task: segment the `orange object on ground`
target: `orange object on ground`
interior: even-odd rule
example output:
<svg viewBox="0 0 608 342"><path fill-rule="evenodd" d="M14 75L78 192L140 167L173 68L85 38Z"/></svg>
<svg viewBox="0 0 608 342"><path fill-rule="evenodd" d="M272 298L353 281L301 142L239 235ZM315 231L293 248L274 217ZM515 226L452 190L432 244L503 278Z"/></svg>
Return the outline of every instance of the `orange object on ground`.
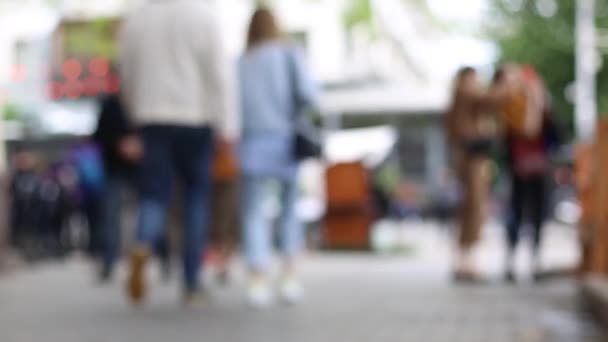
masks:
<svg viewBox="0 0 608 342"><path fill-rule="evenodd" d="M579 226L581 235L582 257L580 269L583 274L608 275L608 211L606 207L608 203L608 157L608 119L599 121L595 139L592 145L583 146L577 151L576 170L576 183L579 193L582 210Z"/></svg>
<svg viewBox="0 0 608 342"><path fill-rule="evenodd" d="M327 211L324 221L324 243L326 248L353 249L368 249L370 245L370 228L375 218L369 173L361 163L345 163L335 165L329 168L326 173L327 201Z"/></svg>
<svg viewBox="0 0 608 342"><path fill-rule="evenodd" d="M361 163L345 163L334 165L328 169L326 174L327 198L329 208L335 207L342 208L350 206L359 206L366 205L371 201L370 182L368 172Z"/></svg>
<svg viewBox="0 0 608 342"><path fill-rule="evenodd" d="M594 192L592 179L595 168L595 164L593 160L593 144L579 145L576 150L575 160L574 181L577 189L579 202L581 209L581 215L578 222L579 238L581 249L581 259L579 268L579 272L583 274L590 271L591 261L591 245L593 229L593 198Z"/></svg>
<svg viewBox="0 0 608 342"><path fill-rule="evenodd" d="M593 197L592 210L593 222L592 231L590 259L590 272L596 274L608 274L608 212L607 208L608 198L608 177L606 177L608 169L608 120L602 120L598 125L596 141L594 147L594 161L597 163L591 179L592 186L594 193Z"/></svg>

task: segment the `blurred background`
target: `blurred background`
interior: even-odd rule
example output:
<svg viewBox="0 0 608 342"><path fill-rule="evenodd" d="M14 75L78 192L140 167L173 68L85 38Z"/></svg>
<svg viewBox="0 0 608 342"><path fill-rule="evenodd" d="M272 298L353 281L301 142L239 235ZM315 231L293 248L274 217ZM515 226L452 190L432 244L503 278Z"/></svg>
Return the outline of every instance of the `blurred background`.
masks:
<svg viewBox="0 0 608 342"><path fill-rule="evenodd" d="M608 69L604 67L608 42L608 0L276 0L262 2L272 8L288 36L302 47L321 90L318 124L324 136L323 159L304 162L299 179L298 215L307 225L307 252L301 269L309 290L306 304L288 313L277 311L257 316L240 307L235 289L219 290L213 305L197 316L172 307L173 290L162 288L154 306L160 313L132 313L121 300L119 283L103 289L92 286L93 272L85 255L94 223L79 194L69 191L78 181L79 171L65 166L78 146L95 132L102 98L120 92L122 86L117 72L118 34L125 16L146 0L0 0L0 172L3 176L3 225L0 243L0 340L10 342L37 340L64 341L191 340L194 336L238 341L253 335L256 340L327 341L352 337L364 341L454 340L455 335L464 341L602 341L607 320L608 228L601 206L606 201L604 132L601 113L608 112ZM487 84L498 67L506 63L533 65L552 97L553 115L563 142L552 158L551 188L542 253L543 282L537 284L526 276L517 287L504 285L502 277L507 250L502 241L508 213L509 177L499 153L492 157L491 214L475 254L487 281L473 286L454 285L451 272L455 251L453 239L461 189L450 161L450 147L444 132L445 115L452 102L455 74L464 66L474 67ZM242 53L251 13L261 2L250 0L207 0L215 6L223 29L222 38L235 62ZM129 242L136 209L132 198L122 211L126 221L123 241ZM34 184L39 184L37 197L18 211L12 203L33 192ZM591 222L581 222L585 209L580 197L590 191ZM38 176L15 183L15 174L30 169ZM527 253L517 259L518 270L532 269ZM278 216L277 200L267 203L268 217ZM25 230L20 241L10 238L18 229Z"/></svg>

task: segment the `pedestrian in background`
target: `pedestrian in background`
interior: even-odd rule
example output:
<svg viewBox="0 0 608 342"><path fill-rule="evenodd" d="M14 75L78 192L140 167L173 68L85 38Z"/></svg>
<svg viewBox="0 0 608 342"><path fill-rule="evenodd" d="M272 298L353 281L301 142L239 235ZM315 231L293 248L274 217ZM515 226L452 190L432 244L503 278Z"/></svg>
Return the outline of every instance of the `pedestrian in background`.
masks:
<svg viewBox="0 0 608 342"><path fill-rule="evenodd" d="M145 267L153 247L162 236L165 229L173 175L183 184L183 234L184 298L186 304L198 304L204 297L204 291L199 280L200 257L205 249L209 216L210 176L214 139L214 129L225 144L232 144L238 136L238 125L232 63L225 53L220 26L211 5L204 1L188 0L159 0L146 3L125 21L120 48L120 61L123 92L127 107L140 129L144 150L141 166L139 214L137 244L131 253L128 293L134 303L141 303L146 293Z"/></svg>
<svg viewBox="0 0 608 342"><path fill-rule="evenodd" d="M298 160L294 152L294 141L296 126L296 115L303 114L305 108L316 104L317 96L315 83L300 51L284 39L272 13L266 9L258 9L253 15L248 33L247 50L240 60L239 67L243 129L240 149L242 180L242 218L245 255L249 269L249 281L247 295L249 303L256 307L267 307L273 300L269 270L272 255L273 237L272 225L267 215L266 204L274 189L279 194L281 207L279 222L280 249L282 258L282 268L279 292L283 300L293 304L301 299L303 290L296 273L296 261L303 244L303 228L296 214Z"/></svg>
<svg viewBox="0 0 608 342"><path fill-rule="evenodd" d="M87 139L77 143L68 152L66 163L76 172L77 180L77 205L78 209L86 218L89 239L88 240L87 252L96 259L100 257L103 251L104 239L104 235L101 217L102 203L106 180L101 152L100 148L91 139Z"/></svg>
<svg viewBox="0 0 608 342"><path fill-rule="evenodd" d="M218 280L220 284L227 285L230 280L230 266L231 260L237 249L240 239L239 180L239 174L238 157L233 146L220 142L216 143L215 156L212 171L212 197L211 201L212 205L211 228L211 243L213 248L216 263Z"/></svg>
<svg viewBox="0 0 608 342"><path fill-rule="evenodd" d="M530 220L533 228L532 240L534 277L538 277L541 271L540 258L540 247L542 236L542 229L545 221L549 197L551 166L550 156L552 151L558 147L560 139L553 118L549 97L539 76L533 68L525 66L516 70L500 70L495 78L495 84L501 84L511 73L517 73L510 76L519 78L520 92L514 95L522 94L520 101L516 96L506 103L511 105L505 109L505 144L507 152L507 171L511 179L511 196L509 204L509 212L507 224L507 244L508 248L505 277L508 282L516 281L515 268L515 261L516 249L519 243L523 223L526 218ZM512 119L518 115L519 119ZM524 104L518 106L517 102Z"/></svg>
<svg viewBox="0 0 608 342"><path fill-rule="evenodd" d="M452 150L452 158L461 189L461 198L458 222L458 253L454 275L457 281L478 281L478 271L472 256L473 250L480 237L482 227L485 221L488 208L491 173L490 153L495 132L491 123L492 118L485 109L483 105L486 100L487 93L482 87L476 71L468 67L460 70L456 78L452 105L446 116L446 134Z"/></svg>
<svg viewBox="0 0 608 342"><path fill-rule="evenodd" d="M134 127L123 106L119 95L109 95L102 100L100 113L96 130L93 135L93 139L101 148L105 168L106 182L101 207L102 212L101 216L103 235L103 250L101 254L102 263L99 277L102 282L108 282L111 278L115 264L120 254L120 242L122 233L122 222L121 217L125 194L129 189L133 189L138 165L143 155L143 147Z"/></svg>

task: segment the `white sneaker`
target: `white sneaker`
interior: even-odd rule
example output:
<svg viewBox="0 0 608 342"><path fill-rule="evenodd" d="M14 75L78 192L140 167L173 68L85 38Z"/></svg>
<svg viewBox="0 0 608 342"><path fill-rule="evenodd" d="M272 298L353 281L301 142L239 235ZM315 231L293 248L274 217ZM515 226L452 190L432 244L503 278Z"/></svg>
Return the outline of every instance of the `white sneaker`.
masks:
<svg viewBox="0 0 608 342"><path fill-rule="evenodd" d="M304 293L303 288L301 284L295 276L287 276L282 279L280 284L279 291L281 298L286 304L293 305L300 303L302 301Z"/></svg>
<svg viewBox="0 0 608 342"><path fill-rule="evenodd" d="M272 295L270 288L265 280L252 280L249 285L247 291L247 299L250 306L256 309L262 309L267 308L271 305L273 300Z"/></svg>

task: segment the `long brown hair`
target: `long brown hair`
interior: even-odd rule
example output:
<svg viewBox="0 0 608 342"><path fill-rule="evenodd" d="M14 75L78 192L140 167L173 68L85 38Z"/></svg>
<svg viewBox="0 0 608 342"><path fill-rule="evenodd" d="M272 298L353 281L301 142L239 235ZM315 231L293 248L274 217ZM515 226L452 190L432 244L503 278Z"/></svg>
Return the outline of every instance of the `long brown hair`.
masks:
<svg viewBox="0 0 608 342"><path fill-rule="evenodd" d="M249 27L247 41L247 49L249 50L261 43L268 41L281 39L282 35L274 15L268 8L258 8L253 15Z"/></svg>
<svg viewBox="0 0 608 342"><path fill-rule="evenodd" d="M473 67L465 66L467 67L463 67L457 72L454 83L454 96L458 96L462 89L464 81L465 81L466 77L473 75L477 73L475 69Z"/></svg>

